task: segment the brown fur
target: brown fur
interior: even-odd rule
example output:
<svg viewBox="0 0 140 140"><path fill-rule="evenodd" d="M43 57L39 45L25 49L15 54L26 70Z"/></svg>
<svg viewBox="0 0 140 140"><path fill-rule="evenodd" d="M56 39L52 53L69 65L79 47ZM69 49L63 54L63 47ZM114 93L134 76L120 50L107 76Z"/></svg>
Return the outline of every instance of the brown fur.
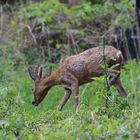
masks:
<svg viewBox="0 0 140 140"><path fill-rule="evenodd" d="M32 78L35 82L34 95L34 100L33 104L37 106L44 98L50 89L52 87L56 85L62 85L64 88L64 96L61 101L58 107L58 110L61 110L69 98L71 94L73 95L75 110L76 112L78 109L78 99L79 85L81 85L92 81L92 77L98 77L107 73L110 77L110 84L113 84L116 88L120 94L121 96L126 97L127 95L123 87L122 86L120 79L120 72L122 61L122 55L120 51L111 46L106 46L104 52L104 56L103 53L103 48L101 47L97 47L89 49L79 54L67 57L61 65L51 74L47 77L41 77L42 69L40 68L34 72L30 69L29 68L29 73ZM107 69L106 71L103 67L104 63L108 64L108 67L116 66L111 70Z"/></svg>

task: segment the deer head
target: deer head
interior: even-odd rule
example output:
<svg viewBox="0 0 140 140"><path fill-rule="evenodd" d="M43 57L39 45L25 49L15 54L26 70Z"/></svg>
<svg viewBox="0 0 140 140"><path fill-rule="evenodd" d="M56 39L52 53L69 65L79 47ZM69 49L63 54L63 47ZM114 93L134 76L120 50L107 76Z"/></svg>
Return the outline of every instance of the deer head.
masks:
<svg viewBox="0 0 140 140"><path fill-rule="evenodd" d="M30 66L28 69L28 71L31 78L34 82L34 84L32 90L32 91L34 95L34 99L32 103L34 106L40 105L38 104L43 100L49 89L49 85L48 87L47 84L44 84L44 80L43 80L44 78L42 76L42 67L38 66L34 69L36 70L34 72Z"/></svg>

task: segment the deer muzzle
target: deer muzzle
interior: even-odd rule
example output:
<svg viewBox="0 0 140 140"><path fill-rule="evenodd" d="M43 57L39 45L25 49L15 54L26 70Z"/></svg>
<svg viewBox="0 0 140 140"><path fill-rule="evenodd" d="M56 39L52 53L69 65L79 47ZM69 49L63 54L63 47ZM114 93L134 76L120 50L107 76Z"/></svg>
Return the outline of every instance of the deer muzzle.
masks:
<svg viewBox="0 0 140 140"><path fill-rule="evenodd" d="M37 106L38 104L34 101L33 100L32 105Z"/></svg>
<svg viewBox="0 0 140 140"><path fill-rule="evenodd" d="M32 104L33 106L35 103L35 101L33 101Z"/></svg>

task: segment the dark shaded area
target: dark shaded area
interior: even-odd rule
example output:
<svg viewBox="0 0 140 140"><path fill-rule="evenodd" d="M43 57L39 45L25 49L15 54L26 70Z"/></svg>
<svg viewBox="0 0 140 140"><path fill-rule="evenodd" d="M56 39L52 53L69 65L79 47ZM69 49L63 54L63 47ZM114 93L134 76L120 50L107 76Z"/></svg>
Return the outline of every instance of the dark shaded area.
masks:
<svg viewBox="0 0 140 140"><path fill-rule="evenodd" d="M136 43L137 40L132 38L132 30L134 29L127 29L125 33L126 35L128 47L130 54L131 59L136 59L137 61L138 57L137 59L137 55L136 51L138 46L135 46L134 44L134 40ZM135 33L136 35L136 32Z"/></svg>
<svg viewBox="0 0 140 140"><path fill-rule="evenodd" d="M140 27L140 1L138 0L136 0L136 10L138 21Z"/></svg>
<svg viewBox="0 0 140 140"><path fill-rule="evenodd" d="M139 43L140 39L140 1L138 0L136 0L136 16L137 14L136 20L133 27L131 28L126 29L125 34L127 43L128 51L126 51L126 49L122 46L127 45L122 42L124 41L122 41L120 49L122 52L125 60L129 59L127 58L132 59L136 59L138 61L140 60L139 49L140 45L139 47L140 43L139 45L140 41Z"/></svg>

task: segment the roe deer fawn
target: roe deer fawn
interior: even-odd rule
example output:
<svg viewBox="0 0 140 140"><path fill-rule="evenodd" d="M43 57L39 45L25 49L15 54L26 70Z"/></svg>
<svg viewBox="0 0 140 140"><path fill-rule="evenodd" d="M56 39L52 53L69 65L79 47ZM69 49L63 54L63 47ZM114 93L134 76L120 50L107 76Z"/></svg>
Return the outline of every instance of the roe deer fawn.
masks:
<svg viewBox="0 0 140 140"><path fill-rule="evenodd" d="M105 46L103 55L103 47L97 47L89 49L81 53L76 55L68 56L59 67L48 76L42 77L42 67L37 67L34 72L31 67L28 70L31 77L34 81L35 85L33 90L34 96L34 101L31 103L36 106L42 101L48 92L51 88L52 87L56 85L62 85L64 88L64 95L60 102L60 103L57 108L58 110L62 110L63 107L68 100L71 94L73 97L75 110L77 113L78 109L78 98L79 86L86 83L93 81L92 77L98 77L106 74L109 75L109 81L110 85L114 85L122 97L126 97L127 95L121 83L120 78L120 74L121 66L123 58L121 52L115 48L111 46ZM107 69L105 70L102 65L104 65L104 60L108 67L109 68L113 66L113 68L111 69Z"/></svg>

